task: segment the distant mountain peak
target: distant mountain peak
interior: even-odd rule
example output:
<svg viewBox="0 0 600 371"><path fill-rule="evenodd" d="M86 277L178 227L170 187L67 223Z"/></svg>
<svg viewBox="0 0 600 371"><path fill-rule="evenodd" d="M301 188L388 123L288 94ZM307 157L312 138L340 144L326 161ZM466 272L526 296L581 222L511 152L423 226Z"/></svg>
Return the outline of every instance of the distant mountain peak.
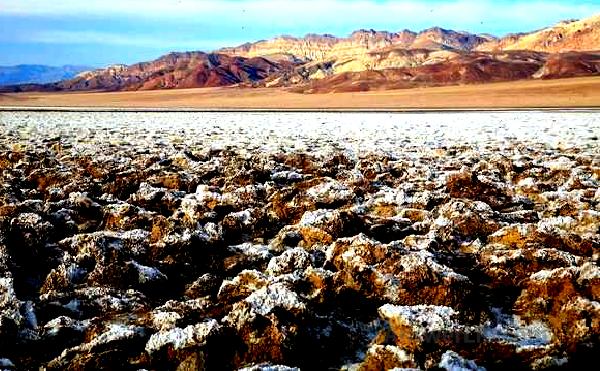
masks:
<svg viewBox="0 0 600 371"><path fill-rule="evenodd" d="M58 66L49 66L37 64L22 64L14 66L0 66L0 86L23 84L42 84L54 82L72 78L82 72L93 69L91 67L70 65Z"/></svg>

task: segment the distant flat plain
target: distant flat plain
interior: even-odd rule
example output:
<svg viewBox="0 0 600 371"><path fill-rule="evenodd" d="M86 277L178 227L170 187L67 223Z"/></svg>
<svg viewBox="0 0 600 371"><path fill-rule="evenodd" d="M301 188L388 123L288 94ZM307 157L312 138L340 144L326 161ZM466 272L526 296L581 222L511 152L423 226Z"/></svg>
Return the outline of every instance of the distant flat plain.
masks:
<svg viewBox="0 0 600 371"><path fill-rule="evenodd" d="M600 76L554 80L532 80L474 85L466 85L350 93L300 94L277 88L216 88L119 92L34 93L0 94L0 107L71 107L108 108L213 109L239 109L340 110L352 109L369 110L436 109L569 108L600 107Z"/></svg>

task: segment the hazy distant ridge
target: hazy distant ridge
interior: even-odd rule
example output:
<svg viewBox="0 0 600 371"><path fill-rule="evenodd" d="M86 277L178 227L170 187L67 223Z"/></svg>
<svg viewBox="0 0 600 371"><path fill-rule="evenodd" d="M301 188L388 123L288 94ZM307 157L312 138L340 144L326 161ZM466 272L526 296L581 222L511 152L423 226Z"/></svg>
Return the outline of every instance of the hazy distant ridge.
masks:
<svg viewBox="0 0 600 371"><path fill-rule="evenodd" d="M0 86L6 85L27 84L41 84L50 83L72 78L82 72L93 69L91 67L67 65L58 67L42 65L18 65L16 66L0 66Z"/></svg>

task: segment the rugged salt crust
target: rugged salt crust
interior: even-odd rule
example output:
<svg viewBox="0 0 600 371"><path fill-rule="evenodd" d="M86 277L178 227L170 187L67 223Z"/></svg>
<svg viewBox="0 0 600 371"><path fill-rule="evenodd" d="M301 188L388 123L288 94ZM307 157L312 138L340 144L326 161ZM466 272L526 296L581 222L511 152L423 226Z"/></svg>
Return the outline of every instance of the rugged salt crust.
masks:
<svg viewBox="0 0 600 371"><path fill-rule="evenodd" d="M0 113L0 369L137 369L280 370L317 369L371 370L388 369L444 369L448 370L585 368L594 359L600 343L600 115L594 112L442 113L411 114L259 113Z"/></svg>

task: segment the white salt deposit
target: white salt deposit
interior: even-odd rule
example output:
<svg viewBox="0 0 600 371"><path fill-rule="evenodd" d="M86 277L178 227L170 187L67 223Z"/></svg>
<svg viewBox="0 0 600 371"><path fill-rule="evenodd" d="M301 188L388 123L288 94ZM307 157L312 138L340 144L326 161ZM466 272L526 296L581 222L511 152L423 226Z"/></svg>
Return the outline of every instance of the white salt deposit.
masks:
<svg viewBox="0 0 600 371"><path fill-rule="evenodd" d="M42 141L55 138L60 140L64 147L79 153L99 153L98 145L106 148L107 154L113 152L110 145L129 146L136 152L147 151L149 145L163 148L167 152L174 146L210 149L222 149L231 148L252 151L284 152L297 151L316 153L321 152L342 151L350 155L371 152L406 153L413 149L423 150L463 144L473 146L474 153L486 152L491 146L509 149L514 143L536 143L558 148L597 149L600 132L600 114L593 111L555 112L527 111L523 112L451 112L411 113L257 113L243 112L231 113L106 112L0 112L0 132L4 131L0 145L10 148L18 144L38 148L47 144Z"/></svg>

